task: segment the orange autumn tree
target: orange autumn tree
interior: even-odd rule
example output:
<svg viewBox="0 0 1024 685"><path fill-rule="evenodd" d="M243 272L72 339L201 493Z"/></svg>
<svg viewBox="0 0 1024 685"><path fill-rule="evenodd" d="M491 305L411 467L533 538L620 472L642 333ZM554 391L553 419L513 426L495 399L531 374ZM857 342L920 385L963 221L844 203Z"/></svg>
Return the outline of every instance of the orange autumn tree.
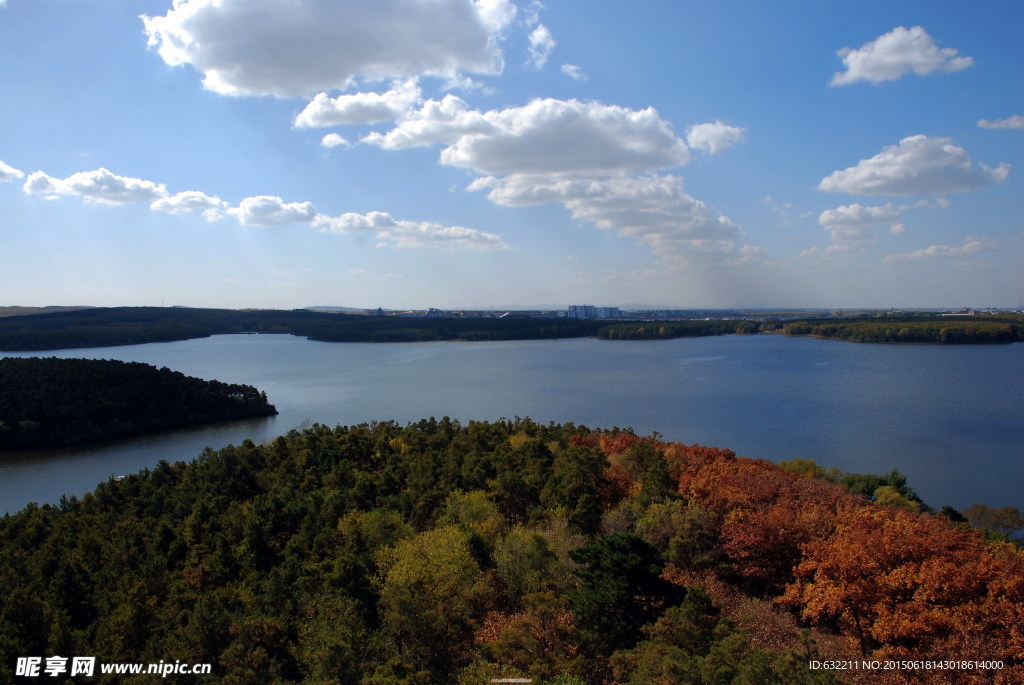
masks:
<svg viewBox="0 0 1024 685"><path fill-rule="evenodd" d="M722 546L732 563L734 575L756 593L777 592L792 578L792 570L800 560L802 547L816 537L828 534L833 529L836 510L852 498L842 486L784 471L767 461L739 458L727 451L681 450L676 447L677 459L682 458L679 491L684 498L717 512L722 519L719 534Z"/></svg>
<svg viewBox="0 0 1024 685"><path fill-rule="evenodd" d="M873 658L992 659L1004 661L1004 670L994 674L954 672L929 675L927 682L1024 682L1024 553L1012 544L987 542L981 534L941 517L873 503L837 484L785 471L770 462L737 457L729 450L645 440L659 449L685 503L711 511L717 543L729 560L729 569L717 572L722 579L791 607L804 622L837 630L852 640L862 653ZM629 466L636 437L592 435L579 440L604 451L618 480L627 482L616 488L616 497L636 493L636 471Z"/></svg>
<svg viewBox="0 0 1024 685"><path fill-rule="evenodd" d="M987 544L977 532L955 527L937 517L866 504L841 511L833 534L807 543L802 561L795 570L796 579L787 589L781 601L798 608L803 619L813 622L834 622L858 639L862 653L885 658L1001 659L1014 666L1018 675L1024 675L1020 665L1024 654L1024 558L1019 550L1005 543Z"/></svg>

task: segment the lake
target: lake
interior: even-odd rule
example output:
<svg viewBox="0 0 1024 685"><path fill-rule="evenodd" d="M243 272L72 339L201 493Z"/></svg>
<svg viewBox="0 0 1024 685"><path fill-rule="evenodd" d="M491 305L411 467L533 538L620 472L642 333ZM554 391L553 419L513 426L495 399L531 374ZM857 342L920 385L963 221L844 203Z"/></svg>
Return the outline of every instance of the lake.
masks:
<svg viewBox="0 0 1024 685"><path fill-rule="evenodd" d="M200 426L84 447L7 455L0 461L0 512L14 512L29 502L56 503L62 494L82 495L100 481L168 461L193 459L204 447L271 438L308 422L345 425L391 419L403 423L448 415L461 421L527 417L542 422L572 422L592 427L632 427L640 434L661 433L666 439L732 448L740 455L777 461L801 456L848 471L882 473L897 467L929 505L963 508L977 502L1024 508L1024 344L981 346L879 345L766 335L609 342L590 339L472 343L462 342L369 344L316 342L289 335L225 335L187 341L116 347L5 354L9 356L49 356L119 359L163 366L200 378L250 384L266 392L281 413L276 417Z"/></svg>

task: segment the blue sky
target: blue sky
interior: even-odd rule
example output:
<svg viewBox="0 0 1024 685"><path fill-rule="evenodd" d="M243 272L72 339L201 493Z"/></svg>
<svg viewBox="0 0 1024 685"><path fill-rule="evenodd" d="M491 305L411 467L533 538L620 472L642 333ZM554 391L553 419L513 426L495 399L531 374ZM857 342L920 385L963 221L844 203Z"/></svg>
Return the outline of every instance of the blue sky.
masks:
<svg viewBox="0 0 1024 685"><path fill-rule="evenodd" d="M0 305L168 305L288 308L327 304L363 307L482 307L646 304L685 307L1021 307L1024 303L1024 78L1024 6L1017 2L659 2L484 0L0 0Z"/></svg>

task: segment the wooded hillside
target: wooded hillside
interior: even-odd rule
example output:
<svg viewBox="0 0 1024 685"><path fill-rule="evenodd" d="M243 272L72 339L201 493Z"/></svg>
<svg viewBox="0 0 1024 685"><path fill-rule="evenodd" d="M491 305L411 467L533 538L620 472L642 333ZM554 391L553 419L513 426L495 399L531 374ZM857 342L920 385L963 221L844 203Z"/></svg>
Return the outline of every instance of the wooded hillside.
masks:
<svg viewBox="0 0 1024 685"><path fill-rule="evenodd" d="M1024 675L1024 557L1019 549L938 515L910 512L897 498L885 507L838 485L723 450L566 425L541 425L525 420L462 424L445 418L404 426L393 423L293 431L264 445L244 443L98 486L94 494L0 519L0 665L24 655L92 654L104 661L156 662L163 659L213 663L213 675L194 682L257 683L466 684L502 677L530 677L535 683L730 684L751 683L1020 683ZM987 659L1003 661L1002 670L810 671L809 659L862 657L877 659Z"/></svg>

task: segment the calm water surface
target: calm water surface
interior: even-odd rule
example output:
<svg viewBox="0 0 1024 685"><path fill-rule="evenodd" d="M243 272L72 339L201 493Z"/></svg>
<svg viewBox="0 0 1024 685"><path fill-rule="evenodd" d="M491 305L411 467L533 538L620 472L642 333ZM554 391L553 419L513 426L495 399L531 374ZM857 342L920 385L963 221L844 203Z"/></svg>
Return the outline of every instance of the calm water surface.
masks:
<svg viewBox="0 0 1024 685"><path fill-rule="evenodd" d="M630 426L643 435L657 430L668 439L733 448L739 455L779 460L804 457L848 471L883 472L899 467L928 504L966 507L973 503L1024 507L1024 344L981 346L875 345L764 335L682 339L644 342L611 342L586 339L476 343L343 344L314 342L288 335L229 335L181 342L6 355L103 358L145 362L207 379L250 384L265 391L281 413L273 418L202 426L88 447L19 454L0 460L0 512L16 511L30 501L55 503L63 493L81 495L101 480L153 466L159 460L190 460L204 448L272 437L311 421L334 425L393 419L402 423L447 415L462 421L528 416L540 422L572 422L593 427Z"/></svg>

